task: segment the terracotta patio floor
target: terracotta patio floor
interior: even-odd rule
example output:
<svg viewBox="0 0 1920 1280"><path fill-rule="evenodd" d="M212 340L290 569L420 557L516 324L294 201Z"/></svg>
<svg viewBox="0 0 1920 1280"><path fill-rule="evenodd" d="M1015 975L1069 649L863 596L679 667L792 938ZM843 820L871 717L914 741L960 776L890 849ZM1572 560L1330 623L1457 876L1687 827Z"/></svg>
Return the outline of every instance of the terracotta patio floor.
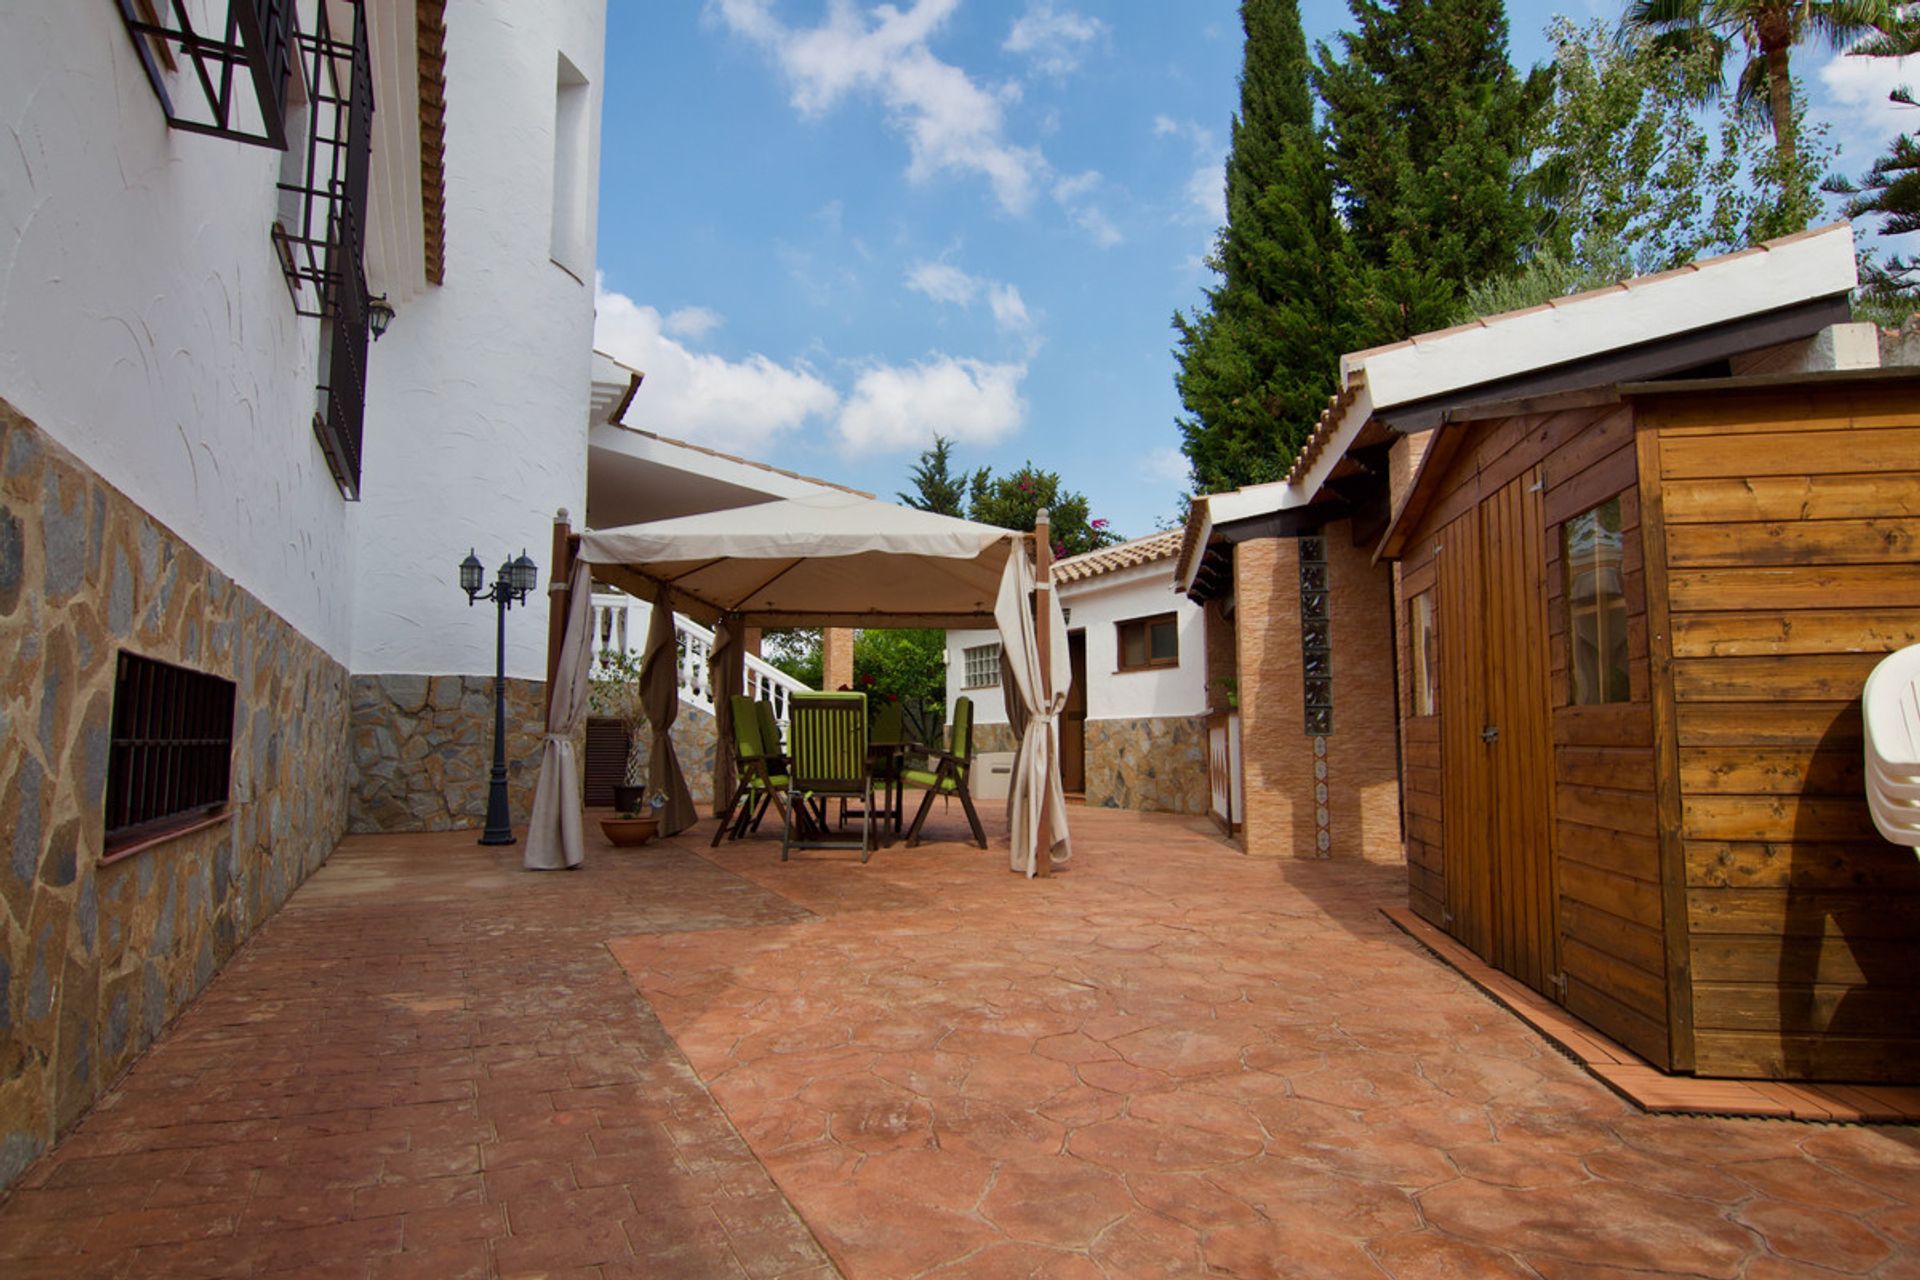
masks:
<svg viewBox="0 0 1920 1280"><path fill-rule="evenodd" d="M1920 1130L1641 1115L1380 917L1403 893L1398 868L1243 860L1192 821L1076 809L1075 869L1047 883L1010 876L1004 854L952 843L880 851L866 868L835 852L782 864L764 839L707 854L701 839L621 855L595 847L582 874L529 876L467 836L351 839L0 1211L0 1275L409 1275L997 1277L1308 1276L1920 1276Z"/></svg>

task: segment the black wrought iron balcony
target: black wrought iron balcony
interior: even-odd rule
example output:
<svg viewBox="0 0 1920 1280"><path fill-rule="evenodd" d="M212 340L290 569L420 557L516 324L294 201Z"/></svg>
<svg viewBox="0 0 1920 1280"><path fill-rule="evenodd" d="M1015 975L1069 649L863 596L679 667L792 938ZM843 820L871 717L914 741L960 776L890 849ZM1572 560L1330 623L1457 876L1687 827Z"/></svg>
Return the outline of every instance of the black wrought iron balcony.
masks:
<svg viewBox="0 0 1920 1280"><path fill-rule="evenodd" d="M117 0L124 22L148 78L172 127L280 150L287 148L286 100L296 26L293 0L227 0L224 24L216 32L196 28L186 0Z"/></svg>

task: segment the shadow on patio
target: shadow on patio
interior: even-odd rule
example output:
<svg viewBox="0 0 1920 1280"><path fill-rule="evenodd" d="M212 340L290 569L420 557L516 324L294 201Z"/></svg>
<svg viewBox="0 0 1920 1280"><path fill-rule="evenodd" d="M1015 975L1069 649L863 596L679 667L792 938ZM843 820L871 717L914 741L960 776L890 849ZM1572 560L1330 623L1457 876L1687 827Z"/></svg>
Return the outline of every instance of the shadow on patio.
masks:
<svg viewBox="0 0 1920 1280"><path fill-rule="evenodd" d="M707 825L632 854L592 844L582 873L532 876L517 871L518 851L476 848L470 834L349 839L69 1140L35 1167L0 1216L0 1254L8 1276L95 1274L749 1276L999 1276L1594 1275L1597 1268L1720 1276L1791 1274L1800 1263L1861 1272L1909 1263L1920 1233L1920 1159L1902 1131L1639 1115L1380 919L1404 891L1397 868L1241 859L1191 819L1076 809L1073 871L1035 882L1008 873L1003 827L986 853L957 842L881 849L868 867L824 851L784 864L765 837L705 850Z"/></svg>

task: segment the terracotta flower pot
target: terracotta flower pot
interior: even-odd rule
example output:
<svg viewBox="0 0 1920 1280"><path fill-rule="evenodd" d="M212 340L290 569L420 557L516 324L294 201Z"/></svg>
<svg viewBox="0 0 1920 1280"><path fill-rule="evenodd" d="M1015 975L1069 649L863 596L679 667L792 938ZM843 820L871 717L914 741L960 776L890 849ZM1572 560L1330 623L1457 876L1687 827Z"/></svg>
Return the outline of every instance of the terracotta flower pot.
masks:
<svg viewBox="0 0 1920 1280"><path fill-rule="evenodd" d="M611 843L618 847L636 847L646 844L658 831L658 818L650 815L638 817L607 817L600 820L603 832Z"/></svg>

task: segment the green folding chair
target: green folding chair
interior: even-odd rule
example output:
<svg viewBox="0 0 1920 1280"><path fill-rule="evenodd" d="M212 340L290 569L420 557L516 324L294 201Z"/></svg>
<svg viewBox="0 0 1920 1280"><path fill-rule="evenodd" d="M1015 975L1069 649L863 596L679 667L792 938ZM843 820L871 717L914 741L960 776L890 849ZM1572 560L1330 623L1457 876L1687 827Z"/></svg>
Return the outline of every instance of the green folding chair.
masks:
<svg viewBox="0 0 1920 1280"><path fill-rule="evenodd" d="M734 793L716 829L710 847L716 847L730 830L733 838L738 839L748 830L750 820L755 828L769 803L778 801L784 804L783 794L791 782L784 772L784 763L777 751L767 752L757 703L742 695L730 695L737 779Z"/></svg>
<svg viewBox="0 0 1920 1280"><path fill-rule="evenodd" d="M866 699L863 693L794 693L789 710L789 781L781 859L785 861L793 848L860 848L862 864L869 859L873 842L873 795L867 755L868 729ZM857 842L826 840L823 819L819 831L806 831L803 806L810 805L823 814L825 801L836 798L861 800L861 839Z"/></svg>
<svg viewBox="0 0 1920 1280"><path fill-rule="evenodd" d="M973 707L970 698L963 696L956 699L949 751L929 751L929 769L906 768L901 772L904 785L924 788L926 792L907 835L906 844L913 848L918 842L920 833L937 795L959 799L979 847L985 849L987 845L983 827L970 796L968 781L973 753L972 727Z"/></svg>
<svg viewBox="0 0 1920 1280"><path fill-rule="evenodd" d="M903 797L902 774L907 745L902 706L897 700L890 700L881 704L874 718L870 748L871 770L875 783L880 785L883 793L881 816L891 823L892 833L896 835L900 832L903 820Z"/></svg>

